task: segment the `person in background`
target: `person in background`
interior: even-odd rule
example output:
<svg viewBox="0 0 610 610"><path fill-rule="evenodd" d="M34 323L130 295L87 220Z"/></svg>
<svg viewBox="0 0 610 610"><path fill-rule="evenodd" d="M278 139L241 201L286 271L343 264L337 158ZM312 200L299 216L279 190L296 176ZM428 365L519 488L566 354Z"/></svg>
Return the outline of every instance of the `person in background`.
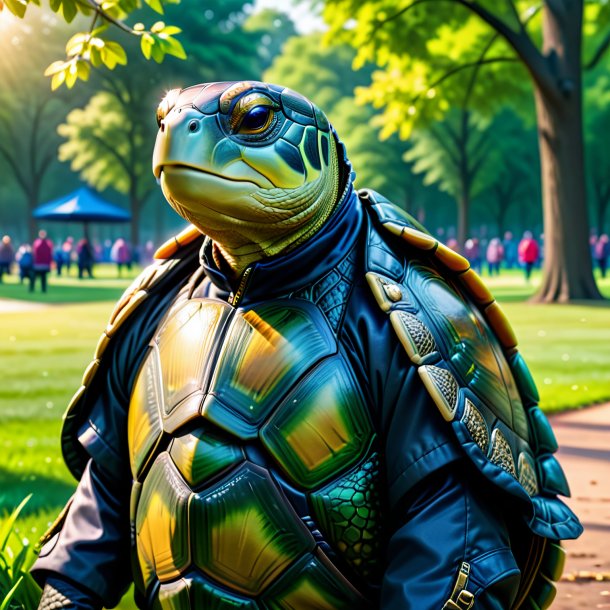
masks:
<svg viewBox="0 0 610 610"><path fill-rule="evenodd" d="M520 242L518 248L518 254L520 263L522 264L524 268L526 281L530 280L532 269L539 259L540 251L539 245L533 237L532 231L525 231L523 237Z"/></svg>
<svg viewBox="0 0 610 610"><path fill-rule="evenodd" d="M450 237L452 238L449 238L446 245L454 251L459 253L461 250L458 241L454 237Z"/></svg>
<svg viewBox="0 0 610 610"><path fill-rule="evenodd" d="M69 236L63 243L61 248L63 264L66 266L66 271L69 276L72 261L73 252L74 246L74 242L73 238Z"/></svg>
<svg viewBox="0 0 610 610"><path fill-rule="evenodd" d="M590 253L593 260L596 256L596 246L598 241L598 237L596 233L592 232L589 239Z"/></svg>
<svg viewBox="0 0 610 610"><path fill-rule="evenodd" d="M130 272L131 268L131 253L128 243L122 238L118 238L113 245L111 252L111 260L116 263L119 277L121 276L123 267L126 267Z"/></svg>
<svg viewBox="0 0 610 610"><path fill-rule="evenodd" d="M103 242L102 247L101 262L105 263L114 262L112 258L112 248L113 244L111 239L105 239Z"/></svg>
<svg viewBox="0 0 610 610"><path fill-rule="evenodd" d="M490 241L487 247L486 256L487 263L490 276L499 275L500 271L500 265L504 257L504 249L501 240L497 237L493 237Z"/></svg>
<svg viewBox="0 0 610 610"><path fill-rule="evenodd" d="M92 269L94 261L94 253L91 244L87 238L82 238L78 243L76 250L77 254L78 270L78 275L79 279L83 278L86 272L90 279L93 277L92 273Z"/></svg>
<svg viewBox="0 0 610 610"><path fill-rule="evenodd" d="M511 269L516 266L518 261L517 250L517 245L512 233L513 232L507 231L504 234L504 238L502 242L504 253L504 264L507 269Z"/></svg>
<svg viewBox="0 0 610 610"><path fill-rule="evenodd" d="M20 283L27 279L31 282L31 276L33 272L33 255L31 245L26 243L20 246L17 251L15 259L19 267Z"/></svg>
<svg viewBox="0 0 610 610"><path fill-rule="evenodd" d="M148 265L153 262L155 250L154 242L151 240L149 240L145 243L141 259L139 262L143 265Z"/></svg>
<svg viewBox="0 0 610 610"><path fill-rule="evenodd" d="M14 260L14 250L10 236L4 235L0 244L0 283L2 282L4 273L10 275L11 271L11 266Z"/></svg>
<svg viewBox="0 0 610 610"><path fill-rule="evenodd" d="M47 276L51 268L53 260L53 243L47 236L46 231L40 230L37 238L34 242L32 247L33 259L33 272L30 276L30 292L34 291L37 277L41 279L41 288L43 293L47 291Z"/></svg>
<svg viewBox="0 0 610 610"><path fill-rule="evenodd" d="M610 254L610 237L606 234L602 234L595 245L593 258L596 261L601 273L601 277L605 278L606 276L608 261Z"/></svg>
<svg viewBox="0 0 610 610"><path fill-rule="evenodd" d="M64 257L63 252L61 246L61 242L57 242L57 246L54 250L53 258L55 263L56 271L57 276L61 276L64 263Z"/></svg>
<svg viewBox="0 0 610 610"><path fill-rule="evenodd" d="M464 254L470 262L472 268L479 274L481 270L481 258L479 242L478 238L469 238L465 243L464 250Z"/></svg>

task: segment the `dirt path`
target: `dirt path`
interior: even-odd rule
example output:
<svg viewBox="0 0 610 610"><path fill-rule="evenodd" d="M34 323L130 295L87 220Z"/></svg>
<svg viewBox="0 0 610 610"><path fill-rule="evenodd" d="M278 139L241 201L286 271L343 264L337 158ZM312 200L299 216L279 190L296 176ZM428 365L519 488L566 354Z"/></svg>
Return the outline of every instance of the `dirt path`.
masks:
<svg viewBox="0 0 610 610"><path fill-rule="evenodd" d="M35 311L49 307L49 304L45 303L30 302L28 301L12 299L6 299L0 298L0 314L5 313L13 313L29 311Z"/></svg>
<svg viewBox="0 0 610 610"><path fill-rule="evenodd" d="M550 419L560 446L558 457L566 473L573 495L567 502L580 518L586 530L578 540L564 542L567 553L567 560L563 578L558 587L558 592L552 610L610 609L610 404L556 415Z"/></svg>

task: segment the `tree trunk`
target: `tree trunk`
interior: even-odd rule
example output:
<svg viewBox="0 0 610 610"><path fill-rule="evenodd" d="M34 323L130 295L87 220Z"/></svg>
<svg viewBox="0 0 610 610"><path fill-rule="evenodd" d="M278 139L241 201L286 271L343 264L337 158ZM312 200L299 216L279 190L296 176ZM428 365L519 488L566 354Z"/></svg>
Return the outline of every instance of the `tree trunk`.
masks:
<svg viewBox="0 0 610 610"><path fill-rule="evenodd" d="M130 239L132 248L135 250L139 247L139 229L140 211L141 203L137 197L132 196L130 199L130 208L132 217L130 227Z"/></svg>
<svg viewBox="0 0 610 610"><path fill-rule="evenodd" d="M39 203L39 185L37 182L33 182L30 186L29 192L27 194L28 222L28 239L31 245L38 235L38 222L33 215L34 211Z"/></svg>
<svg viewBox="0 0 610 610"><path fill-rule="evenodd" d="M31 245L36 238L38 230L37 227L37 220L33 217L32 212L33 208L30 207L28 215L28 241Z"/></svg>
<svg viewBox="0 0 610 610"><path fill-rule="evenodd" d="M496 194L498 206L496 213L497 235L502 238L504 231L505 221L509 206L510 202L500 193Z"/></svg>
<svg viewBox="0 0 610 610"><path fill-rule="evenodd" d="M574 2L568 8L568 2L564 6L566 13L558 17L547 5L544 10L543 23L544 52L557 78L557 91L551 92L538 85L535 92L542 176L544 231L544 271L542 285L532 301L565 303L573 301L603 299L594 280L589 245L589 226L585 182L583 142L581 61L582 3Z"/></svg>
<svg viewBox="0 0 610 610"><path fill-rule="evenodd" d="M458 212L457 233L457 239L461 253L463 251L465 243L468 238L468 226L469 206L470 202L468 193L463 193L457 201Z"/></svg>
<svg viewBox="0 0 610 610"><path fill-rule="evenodd" d="M608 189L604 189L603 192L598 195L597 208L597 234L601 235L605 233L605 220L606 210L608 206L608 202L610 201Z"/></svg>

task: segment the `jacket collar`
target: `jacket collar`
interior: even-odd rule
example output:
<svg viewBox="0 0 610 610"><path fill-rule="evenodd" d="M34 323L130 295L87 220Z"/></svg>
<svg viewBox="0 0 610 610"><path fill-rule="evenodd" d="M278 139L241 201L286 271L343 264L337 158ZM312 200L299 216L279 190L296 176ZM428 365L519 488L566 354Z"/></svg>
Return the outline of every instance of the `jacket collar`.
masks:
<svg viewBox="0 0 610 610"><path fill-rule="evenodd" d="M278 297L301 289L329 272L339 264L351 249L359 234L363 219L362 207L356 192L350 184L342 201L324 226L311 238L290 252L261 260L249 266L245 272L247 278L243 292L240 298L240 304ZM214 285L224 292L233 293L237 288L215 262L212 254L213 244L211 238L205 238L200 254L200 261L206 275Z"/></svg>

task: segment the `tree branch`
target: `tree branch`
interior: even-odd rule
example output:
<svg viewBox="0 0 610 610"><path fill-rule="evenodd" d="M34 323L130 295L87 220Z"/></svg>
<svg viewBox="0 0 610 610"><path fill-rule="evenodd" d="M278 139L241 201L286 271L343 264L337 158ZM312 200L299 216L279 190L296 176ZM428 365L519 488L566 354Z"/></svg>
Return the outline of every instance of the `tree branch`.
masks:
<svg viewBox="0 0 610 610"><path fill-rule="evenodd" d="M460 138L457 132L448 122L449 121L444 121L439 125L444 129L451 139L458 150L461 147L462 143Z"/></svg>
<svg viewBox="0 0 610 610"><path fill-rule="evenodd" d="M468 9L479 17L507 41L520 58L536 82L545 92L549 96L554 97L561 95L556 81L544 57L535 45L524 28L517 32L474 0L450 0Z"/></svg>
<svg viewBox="0 0 610 610"><path fill-rule="evenodd" d="M120 20L112 17L104 11L100 5L94 0L87 0L84 2L77 2L82 5L83 4L89 8L91 8L103 19L114 25L121 30L130 34L137 35L141 35L141 32L134 30L128 26Z"/></svg>
<svg viewBox="0 0 610 610"><path fill-rule="evenodd" d="M2 155L13 171L16 180L20 186L26 197L29 197L30 190L29 189L29 183L26 176L23 175L20 170L20 167L10 153L8 149L1 145L0 146L0 155Z"/></svg>
<svg viewBox="0 0 610 610"><path fill-rule="evenodd" d="M520 61L516 57L501 56L482 60L480 59L457 66L448 71L441 77L435 81L428 87L428 91L443 83L447 79L464 70L482 65L497 63L512 62L516 62ZM413 103L417 102L425 93L421 93L413 99Z"/></svg>
<svg viewBox="0 0 610 610"><path fill-rule="evenodd" d="M609 32L596 50L591 59L584 65L584 69L587 70L593 69L599 62L603 56L610 46L610 32Z"/></svg>
<svg viewBox="0 0 610 610"><path fill-rule="evenodd" d="M93 133L91 133L86 136L91 139L108 152L116 159L127 174L130 175L131 173L131 169L128 164L123 157L119 154L115 148L110 145L104 140L98 136Z"/></svg>
<svg viewBox="0 0 610 610"><path fill-rule="evenodd" d="M468 169L468 174L471 181L474 181L475 177L476 177L487 158L488 157L484 154L485 150L485 146L482 152L476 161L472 160L473 161L471 165ZM489 142L484 143L489 145Z"/></svg>
<svg viewBox="0 0 610 610"><path fill-rule="evenodd" d="M432 124L429 128L430 132L447 155L451 163L459 170L459 159L453 150L448 146L443 137Z"/></svg>
<svg viewBox="0 0 610 610"><path fill-rule="evenodd" d="M507 0L507 1L514 16L518 24L521 31L523 32L525 28L524 27L524 23L523 23L515 5L514 0Z"/></svg>
<svg viewBox="0 0 610 610"><path fill-rule="evenodd" d="M399 18L413 8L418 5L433 1L434 0L414 0L410 4L405 7L394 14L386 18L377 20L375 25L368 39L367 38L367 43L372 41L378 31L386 24Z"/></svg>

